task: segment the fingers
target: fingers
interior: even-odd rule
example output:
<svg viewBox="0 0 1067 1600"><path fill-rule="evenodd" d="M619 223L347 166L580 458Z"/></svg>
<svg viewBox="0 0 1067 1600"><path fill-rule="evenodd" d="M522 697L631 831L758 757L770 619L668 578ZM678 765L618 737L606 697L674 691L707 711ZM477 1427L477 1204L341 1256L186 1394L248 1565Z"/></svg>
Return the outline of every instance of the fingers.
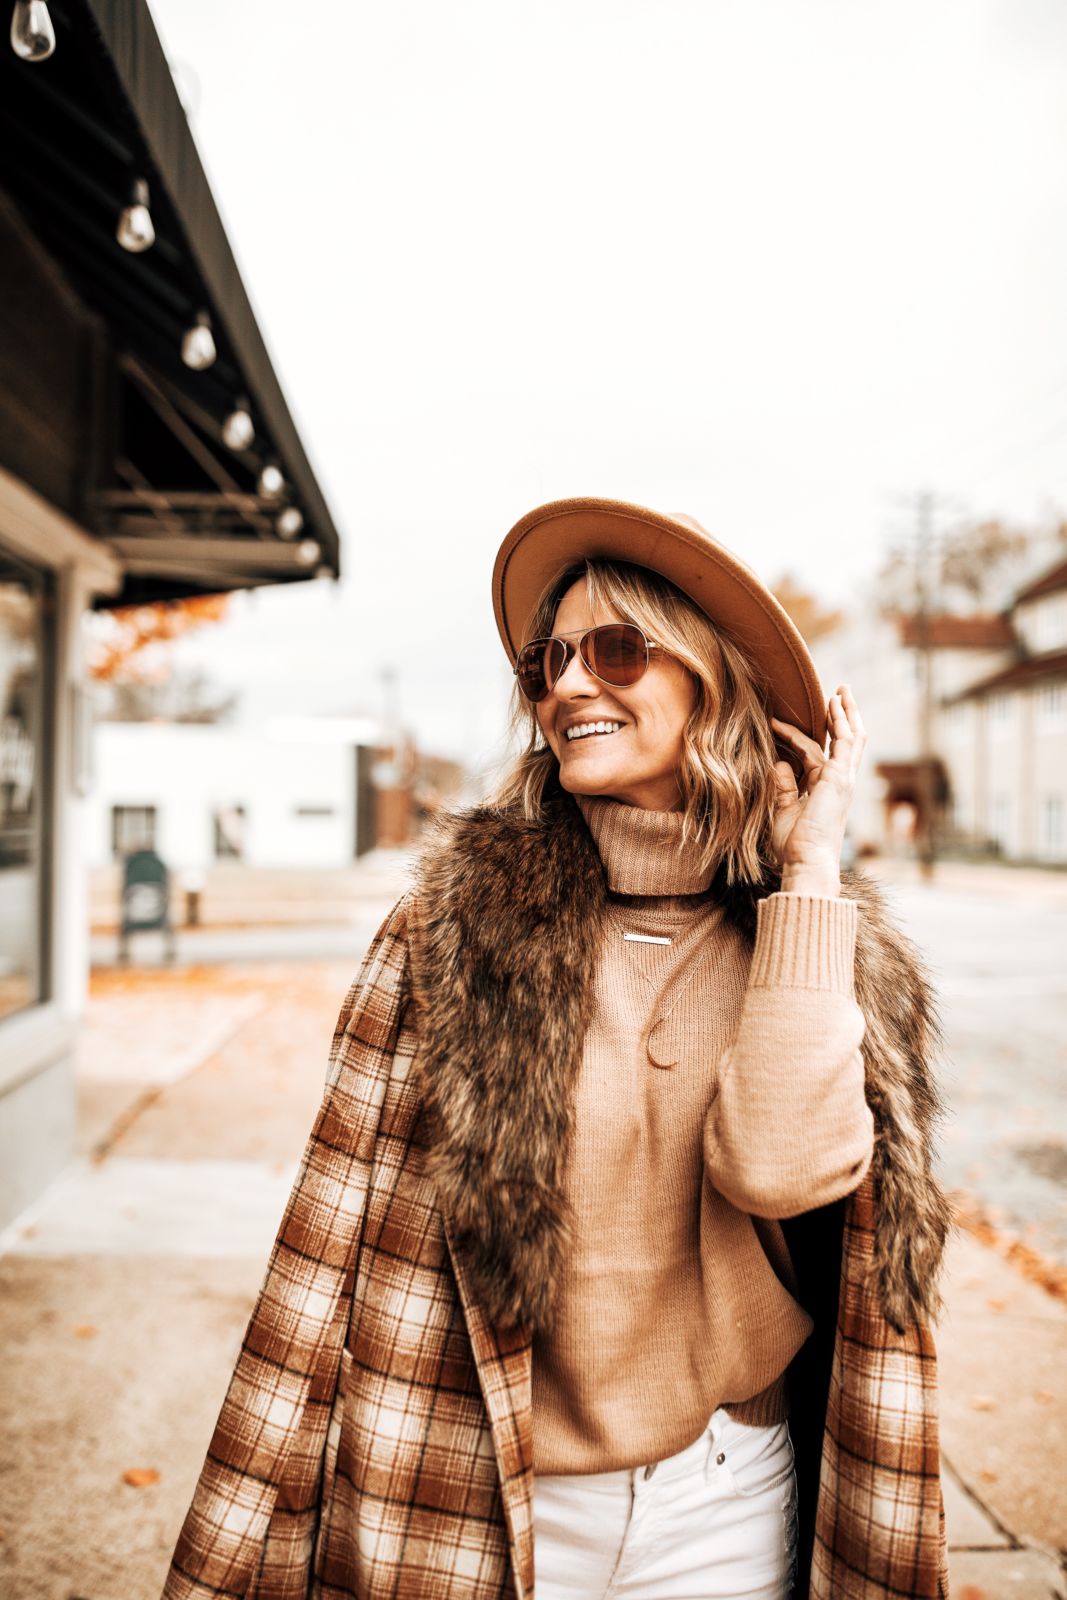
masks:
<svg viewBox="0 0 1067 1600"><path fill-rule="evenodd" d="M867 740L867 734L854 698L848 685L842 685L828 699L826 716L830 740L829 755L809 736L794 725L772 717L771 722L779 738L800 754L808 777L828 767L854 778Z"/></svg>
<svg viewBox="0 0 1067 1600"><path fill-rule="evenodd" d="M777 801L779 805L797 801L799 797L796 774L788 761L782 760L775 762L774 771Z"/></svg>
<svg viewBox="0 0 1067 1600"><path fill-rule="evenodd" d="M798 728L777 718L772 717L771 722L778 736L801 756L806 774L815 771L825 763L826 757L822 747Z"/></svg>
<svg viewBox="0 0 1067 1600"><path fill-rule="evenodd" d="M846 766L851 777L855 777L867 740L866 730L850 688L847 684L840 686L828 705L828 719L831 729L831 758Z"/></svg>

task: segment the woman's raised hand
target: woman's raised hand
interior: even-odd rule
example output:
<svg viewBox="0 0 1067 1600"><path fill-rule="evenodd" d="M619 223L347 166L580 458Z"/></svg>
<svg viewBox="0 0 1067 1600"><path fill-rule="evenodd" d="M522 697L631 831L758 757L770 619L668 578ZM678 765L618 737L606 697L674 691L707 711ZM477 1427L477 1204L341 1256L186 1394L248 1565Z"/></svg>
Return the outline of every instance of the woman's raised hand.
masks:
<svg viewBox="0 0 1067 1600"><path fill-rule="evenodd" d="M792 724L771 718L776 735L800 756L804 770L802 792L789 761L776 762L777 802L771 840L782 871L782 891L833 896L840 893L840 859L847 818L867 735L849 687L844 684L829 698L826 715L831 738L828 756L816 742Z"/></svg>

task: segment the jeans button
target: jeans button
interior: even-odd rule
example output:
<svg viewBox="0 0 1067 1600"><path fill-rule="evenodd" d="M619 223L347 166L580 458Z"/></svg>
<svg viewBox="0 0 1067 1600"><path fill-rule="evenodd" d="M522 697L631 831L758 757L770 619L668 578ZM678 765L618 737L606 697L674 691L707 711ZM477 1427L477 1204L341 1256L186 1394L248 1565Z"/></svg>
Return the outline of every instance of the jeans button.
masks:
<svg viewBox="0 0 1067 1600"><path fill-rule="evenodd" d="M716 1461L718 1465L724 1464L726 1459L725 1453L721 1452L716 1456Z"/></svg>

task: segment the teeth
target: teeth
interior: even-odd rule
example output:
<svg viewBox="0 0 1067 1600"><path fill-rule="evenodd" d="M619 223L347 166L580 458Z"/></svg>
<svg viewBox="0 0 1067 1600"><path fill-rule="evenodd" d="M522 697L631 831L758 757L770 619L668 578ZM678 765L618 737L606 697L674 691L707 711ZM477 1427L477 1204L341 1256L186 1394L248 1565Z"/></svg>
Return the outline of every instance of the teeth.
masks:
<svg viewBox="0 0 1067 1600"><path fill-rule="evenodd" d="M604 734L617 732L623 726L620 722L608 720L601 720L573 726L566 730L567 741L572 741L595 733Z"/></svg>

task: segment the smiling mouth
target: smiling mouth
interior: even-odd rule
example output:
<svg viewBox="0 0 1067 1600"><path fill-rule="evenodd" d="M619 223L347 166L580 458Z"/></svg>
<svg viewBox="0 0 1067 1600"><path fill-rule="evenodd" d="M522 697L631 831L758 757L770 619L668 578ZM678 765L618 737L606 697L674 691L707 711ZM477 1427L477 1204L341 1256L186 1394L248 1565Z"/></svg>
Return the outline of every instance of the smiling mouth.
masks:
<svg viewBox="0 0 1067 1600"><path fill-rule="evenodd" d="M622 728L621 722L610 720L601 720L583 724L575 725L567 729L565 736L568 743L596 735L614 734Z"/></svg>

